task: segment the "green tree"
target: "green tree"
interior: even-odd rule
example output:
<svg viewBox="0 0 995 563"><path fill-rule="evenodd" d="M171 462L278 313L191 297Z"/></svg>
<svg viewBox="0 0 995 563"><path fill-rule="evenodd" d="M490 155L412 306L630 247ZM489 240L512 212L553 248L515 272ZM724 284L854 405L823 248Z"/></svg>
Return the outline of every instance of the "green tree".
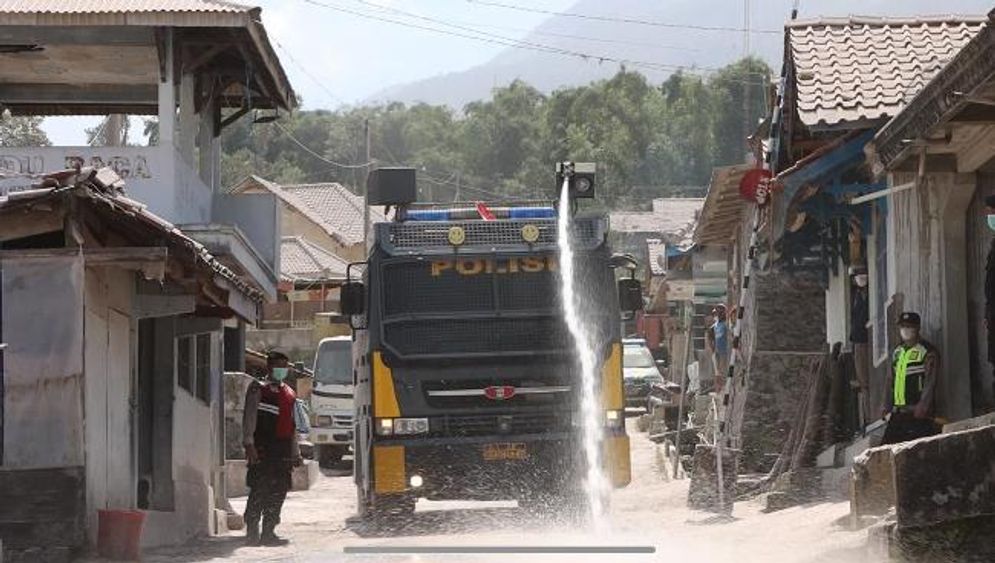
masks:
<svg viewBox="0 0 995 563"><path fill-rule="evenodd" d="M51 143L47 135L41 128L43 118L39 116L12 116L9 111L3 111L0 115L0 147L29 147L50 146Z"/></svg>

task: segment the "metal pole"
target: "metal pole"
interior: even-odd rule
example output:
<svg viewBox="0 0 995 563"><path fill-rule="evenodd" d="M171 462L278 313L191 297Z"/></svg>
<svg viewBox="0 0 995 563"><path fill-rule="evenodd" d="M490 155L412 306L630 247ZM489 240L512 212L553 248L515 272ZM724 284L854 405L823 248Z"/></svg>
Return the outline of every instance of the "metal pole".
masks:
<svg viewBox="0 0 995 563"><path fill-rule="evenodd" d="M364 228L363 241L363 246L364 260L369 249L370 216L368 192L369 186L368 187L369 177L372 171L371 150L371 138L369 118L364 119L365 151L366 172L364 182L363 230Z"/></svg>
<svg viewBox="0 0 995 563"><path fill-rule="evenodd" d="M725 511L724 477L722 453L722 441L719 435L718 425L713 426L713 433L715 444L716 471L718 484L718 495L720 510ZM718 419L718 406L713 394L712 401L712 407L716 422Z"/></svg>
<svg viewBox="0 0 995 563"><path fill-rule="evenodd" d="M690 355L691 333L691 320L686 307L684 316L686 331L683 364L681 371L681 387L677 426L675 440L675 461L673 475L674 480L678 478L681 454L680 455L681 435L683 429L684 407L686 391L687 371L688 360Z"/></svg>

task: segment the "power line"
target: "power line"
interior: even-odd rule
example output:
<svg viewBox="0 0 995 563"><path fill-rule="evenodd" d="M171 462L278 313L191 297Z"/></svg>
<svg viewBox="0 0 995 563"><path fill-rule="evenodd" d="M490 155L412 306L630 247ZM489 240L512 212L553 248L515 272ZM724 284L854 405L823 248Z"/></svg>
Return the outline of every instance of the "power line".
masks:
<svg viewBox="0 0 995 563"><path fill-rule="evenodd" d="M480 28L519 32L545 36L579 40L591 42L610 44L626 45L659 49L692 52L701 52L702 50L696 48L655 43L647 41L634 41L554 32L540 29L530 29L456 20L443 20L421 16L395 8L364 1L356 0L357 2L381 9L380 11L393 12L419 18L423 18L446 25L454 25L470 26L472 31L477 32Z"/></svg>
<svg viewBox="0 0 995 563"><path fill-rule="evenodd" d="M689 67L681 65L617 58L612 56L586 53L532 42L528 42L476 30L434 18L409 13L360 0L362 3L371 5L383 10L394 11L407 14L411 17L455 28L469 30L471 34L428 26L401 20L393 19L315 0L302 0L309 4L360 17L407 27L509 47L574 57L587 61L608 62L660 70L679 71L694 71L699 70L716 72L722 69L710 67ZM744 73L748 75L765 76L761 73Z"/></svg>
<svg viewBox="0 0 995 563"><path fill-rule="evenodd" d="M333 166L333 167L345 169L355 169L364 168L373 163L372 161L360 164L344 164L333 161L326 158L310 148L294 136L284 127L278 122L274 120L273 124L285 135L297 145L315 158Z"/></svg>
<svg viewBox="0 0 995 563"><path fill-rule="evenodd" d="M600 21L632 24L656 27L697 30L702 31L731 32L741 33L748 30L742 28L727 26L710 26L690 24L680 24L632 18L616 17L568 12L560 12L488 0L464 0L468 3L517 11L562 17ZM783 30L757 29L751 29L750 33L775 34L781 35Z"/></svg>
<svg viewBox="0 0 995 563"><path fill-rule="evenodd" d="M294 65L306 76L322 89L332 100L345 104L345 100L335 94L328 88L326 84L315 76L294 57L290 51L279 42L276 38L271 35L270 37L280 50L284 52Z"/></svg>

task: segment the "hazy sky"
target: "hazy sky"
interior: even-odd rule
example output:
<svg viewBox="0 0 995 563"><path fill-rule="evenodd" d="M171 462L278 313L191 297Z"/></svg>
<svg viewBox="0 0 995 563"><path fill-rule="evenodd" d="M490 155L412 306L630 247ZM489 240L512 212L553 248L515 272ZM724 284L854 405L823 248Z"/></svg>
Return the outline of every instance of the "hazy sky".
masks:
<svg viewBox="0 0 995 563"><path fill-rule="evenodd" d="M449 26L450 35L416 27L440 28L431 18L519 41L546 19L546 15L487 6L478 2L497 2L551 11L567 11L577 0L237 0L261 5L265 27L295 90L303 97L303 109L330 108L362 102L388 87L467 68L486 62L507 47L450 34L462 32ZM857 0L801 0L803 16L821 13L843 14L850 9L871 13L936 12L963 13L985 13L993 0ZM739 23L744 2L739 0L602 0L604 9L584 9L606 15L635 17L640 8L655 10L682 7L694 24L713 24L720 19ZM45 128L55 145L79 145L85 142L84 128L95 124L95 118L47 118ZM776 29L787 15L794 0L750 0L752 17L775 14ZM739 34L708 35L709 40L686 46L705 53L719 41L741 41ZM780 53L781 34L754 36L753 52L773 44L772 52ZM669 62L680 54L648 48L639 57L656 62ZM588 53L611 53L610 44L582 42L578 48ZM660 30L659 42L668 42L666 30ZM407 25L398 25L385 20L405 20ZM657 45L657 36L653 36L651 48ZM569 33L576 25L562 30ZM599 64L595 58L589 64Z"/></svg>
<svg viewBox="0 0 995 563"><path fill-rule="evenodd" d="M521 39L546 16L488 7L462 0L370 0L366 3L355 0L260 0L242 0L262 7L262 17L272 43L295 89L303 97L305 109L332 108L345 104L354 104L389 86L449 71L460 70L486 61L502 50L503 46L388 23L330 9L319 4L335 5L352 11L378 15L384 19L399 19L398 14L375 8L374 4L473 26L493 26L493 33ZM83 130L97 120L87 117L47 118L45 127L54 145L79 145L85 142ZM523 4L556 11L573 5L573 0L531 0ZM422 20L426 27L434 27L433 23Z"/></svg>

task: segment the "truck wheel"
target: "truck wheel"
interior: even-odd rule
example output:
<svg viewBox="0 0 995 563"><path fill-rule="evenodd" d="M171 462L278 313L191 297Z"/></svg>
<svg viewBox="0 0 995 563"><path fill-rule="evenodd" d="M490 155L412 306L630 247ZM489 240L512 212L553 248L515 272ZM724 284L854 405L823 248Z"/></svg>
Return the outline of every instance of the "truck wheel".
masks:
<svg viewBox="0 0 995 563"><path fill-rule="evenodd" d="M333 446L324 445L320 446L317 446L318 460L319 466L326 469L331 468L336 464L341 461L344 451L344 449L338 446Z"/></svg>

